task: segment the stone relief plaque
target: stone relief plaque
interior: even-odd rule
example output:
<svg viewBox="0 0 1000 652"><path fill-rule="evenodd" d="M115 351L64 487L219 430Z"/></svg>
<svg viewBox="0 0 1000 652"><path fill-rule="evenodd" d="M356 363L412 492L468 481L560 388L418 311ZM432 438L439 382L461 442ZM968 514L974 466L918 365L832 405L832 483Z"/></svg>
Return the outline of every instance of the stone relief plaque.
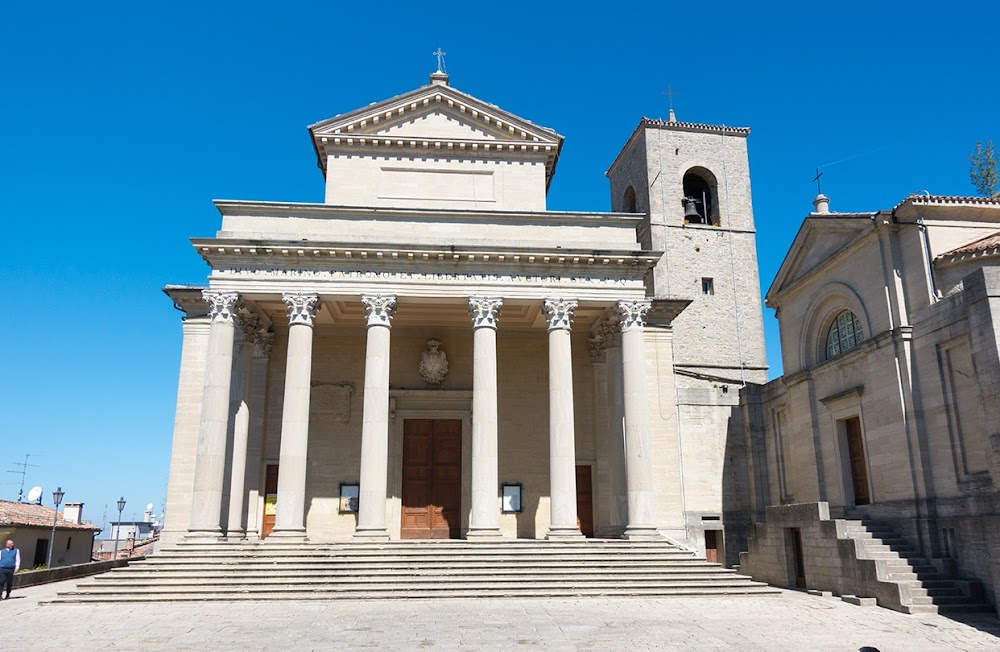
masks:
<svg viewBox="0 0 1000 652"><path fill-rule="evenodd" d="M428 384L439 385L444 381L449 369L448 361L445 352L438 350L442 343L440 339L431 338L425 341L429 349L423 352L419 367L419 371L422 377Z"/></svg>
<svg viewBox="0 0 1000 652"><path fill-rule="evenodd" d="M313 386L311 400L311 413L313 418L334 420L345 424L350 422L351 414L351 400L355 390L353 384L346 382L338 383L320 383Z"/></svg>

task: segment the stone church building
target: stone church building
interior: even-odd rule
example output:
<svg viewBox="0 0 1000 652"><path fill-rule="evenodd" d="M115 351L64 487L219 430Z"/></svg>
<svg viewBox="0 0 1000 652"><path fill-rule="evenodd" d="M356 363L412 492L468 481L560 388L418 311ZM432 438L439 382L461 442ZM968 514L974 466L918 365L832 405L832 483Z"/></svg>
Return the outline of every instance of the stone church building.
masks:
<svg viewBox="0 0 1000 652"><path fill-rule="evenodd" d="M612 213L546 211L546 192L556 172L563 140L559 134L451 87L447 74L436 72L426 86L317 123L309 129L326 188L324 204L217 200L222 224L214 236L191 240L211 269L206 287L168 286L165 291L184 315L179 387L163 542L220 540L575 539L590 537L672 540L720 561L733 560L744 544L748 522L742 386L767 381L747 149L749 129L642 119L608 170Z"/></svg>
<svg viewBox="0 0 1000 652"><path fill-rule="evenodd" d="M874 523L909 549L912 571L981 582L983 602L1000 602L1000 198L911 195L889 210L865 212L830 212L828 198L821 195L804 221L765 298L779 319L784 375L761 387L748 387L744 394L753 427L748 429L752 514L760 523L740 569L772 584L854 592L863 590L845 585L856 574L855 546L846 545L833 564L821 532L839 518ZM802 510L803 503L823 503L823 510ZM788 546L788 533L801 533L801 542ZM896 575L884 568L886 583ZM889 587L870 586L870 594Z"/></svg>

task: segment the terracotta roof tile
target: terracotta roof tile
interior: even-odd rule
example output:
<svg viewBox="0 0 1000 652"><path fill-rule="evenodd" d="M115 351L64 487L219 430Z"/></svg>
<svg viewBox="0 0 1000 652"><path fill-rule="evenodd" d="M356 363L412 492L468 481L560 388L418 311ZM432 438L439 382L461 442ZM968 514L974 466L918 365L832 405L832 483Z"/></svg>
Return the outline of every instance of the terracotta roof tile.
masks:
<svg viewBox="0 0 1000 652"><path fill-rule="evenodd" d="M747 135L751 132L749 127L733 127L721 125L714 125L657 119L642 117L639 125L646 126L665 128L686 131L706 131L720 133L725 133L731 135Z"/></svg>
<svg viewBox="0 0 1000 652"><path fill-rule="evenodd" d="M1000 249L1000 231L994 233L957 248L944 253L936 257L939 259L947 257L959 256L973 254Z"/></svg>
<svg viewBox="0 0 1000 652"><path fill-rule="evenodd" d="M914 205L995 205L1000 206L1000 197L962 196L930 195L912 194L907 197L896 205L893 209L894 210L908 202Z"/></svg>
<svg viewBox="0 0 1000 652"><path fill-rule="evenodd" d="M0 527L22 527L27 526L52 527L55 509L32 503L22 503L4 500L0 500ZM56 523L57 529L65 529L98 531L102 528L88 523L72 523L64 520L63 514L59 513Z"/></svg>

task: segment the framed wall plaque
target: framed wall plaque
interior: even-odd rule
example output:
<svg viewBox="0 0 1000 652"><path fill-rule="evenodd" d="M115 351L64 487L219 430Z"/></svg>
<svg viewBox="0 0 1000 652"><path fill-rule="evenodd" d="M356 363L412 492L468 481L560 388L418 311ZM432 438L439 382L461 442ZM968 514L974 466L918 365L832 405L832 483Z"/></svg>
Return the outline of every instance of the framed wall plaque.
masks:
<svg viewBox="0 0 1000 652"><path fill-rule="evenodd" d="M340 492L339 513L343 514L348 513L357 513L359 506L359 483L340 483Z"/></svg>
<svg viewBox="0 0 1000 652"><path fill-rule="evenodd" d="M521 483L504 483L502 486L502 513L521 513Z"/></svg>

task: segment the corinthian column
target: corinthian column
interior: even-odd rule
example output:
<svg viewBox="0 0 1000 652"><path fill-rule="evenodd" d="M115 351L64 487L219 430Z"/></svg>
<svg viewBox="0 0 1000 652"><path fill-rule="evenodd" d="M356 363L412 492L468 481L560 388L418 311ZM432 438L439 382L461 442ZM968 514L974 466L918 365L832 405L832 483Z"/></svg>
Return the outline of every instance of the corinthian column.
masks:
<svg viewBox="0 0 1000 652"><path fill-rule="evenodd" d="M654 504L654 492L645 366L644 339L645 316L652 306L649 300L619 301L617 307L622 336L623 393L625 429L626 479L628 518L623 538L644 540L660 538L655 525Z"/></svg>
<svg viewBox="0 0 1000 652"><path fill-rule="evenodd" d="M391 322L396 308L396 297L392 295L361 295L368 323L364 391L358 524L353 538L369 540L389 540L389 535L385 520L388 464L388 419L389 401L390 337Z"/></svg>
<svg viewBox="0 0 1000 652"><path fill-rule="evenodd" d="M233 376L234 380L231 391L230 413L234 416L230 428L232 435L232 457L230 467L230 490L228 508L228 524L225 535L230 539L241 539L246 537L246 528L244 516L245 485L248 437L250 415L249 404L254 342L258 334L260 320L258 316L245 314L237 317L240 337L236 340Z"/></svg>
<svg viewBox="0 0 1000 652"><path fill-rule="evenodd" d="M233 354L234 332L234 316L239 306L238 293L203 290L203 297L210 306L209 314L210 322L201 418L200 422L192 499L192 509L188 538L217 539L222 536L221 522L222 498L225 475L226 447Z"/></svg>
<svg viewBox="0 0 1000 652"><path fill-rule="evenodd" d="M469 310L474 330L473 414L472 419L472 507L469 528L466 534L467 539L500 538L498 496L498 433L496 329L502 302L502 298L469 297Z"/></svg>
<svg viewBox="0 0 1000 652"><path fill-rule="evenodd" d="M283 293L282 298L286 305L289 318L289 329L279 459L278 493L274 529L269 538L305 538L304 516L312 355L313 320L321 302L317 294Z"/></svg>
<svg viewBox="0 0 1000 652"><path fill-rule="evenodd" d="M548 322L549 360L550 470L550 528L545 538L554 539L582 538L577 521L575 434L571 340L571 325L574 311L578 304L575 299L545 299L543 309Z"/></svg>

